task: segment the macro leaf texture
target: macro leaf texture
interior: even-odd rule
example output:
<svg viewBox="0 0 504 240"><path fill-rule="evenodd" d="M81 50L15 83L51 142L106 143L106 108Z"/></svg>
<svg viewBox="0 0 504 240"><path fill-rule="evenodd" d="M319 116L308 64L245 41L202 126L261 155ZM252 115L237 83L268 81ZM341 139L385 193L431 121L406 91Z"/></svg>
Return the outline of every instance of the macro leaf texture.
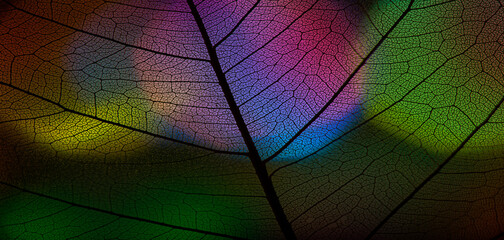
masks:
<svg viewBox="0 0 504 240"><path fill-rule="evenodd" d="M499 0L356 0L169 0L165 1L103 0L0 0L0 239L491 239L504 238L504 3Z"/></svg>

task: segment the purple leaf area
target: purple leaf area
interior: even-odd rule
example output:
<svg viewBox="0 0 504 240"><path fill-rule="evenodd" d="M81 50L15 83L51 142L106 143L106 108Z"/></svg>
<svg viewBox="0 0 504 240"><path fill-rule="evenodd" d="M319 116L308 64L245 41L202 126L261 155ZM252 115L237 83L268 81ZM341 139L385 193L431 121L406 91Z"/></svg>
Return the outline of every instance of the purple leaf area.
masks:
<svg viewBox="0 0 504 240"><path fill-rule="evenodd" d="M504 7L501 1L450 0L446 1L302 0L283 1L263 0L216 0L136 1L132 0L44 1L0 0L0 239L498 239L504 237L504 112L502 106L504 99Z"/></svg>

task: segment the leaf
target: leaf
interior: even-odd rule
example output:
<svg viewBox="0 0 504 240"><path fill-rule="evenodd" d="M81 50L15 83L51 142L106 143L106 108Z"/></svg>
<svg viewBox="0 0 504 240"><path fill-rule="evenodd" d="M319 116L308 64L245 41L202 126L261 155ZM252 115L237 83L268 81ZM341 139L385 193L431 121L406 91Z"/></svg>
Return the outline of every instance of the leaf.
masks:
<svg viewBox="0 0 504 240"><path fill-rule="evenodd" d="M116 1L2 1L0 7L0 235L8 239L417 239L496 239L504 237L503 110L504 93L503 78L504 46L503 7L500 1L449 0L445 1L338 1L334 0L286 1Z"/></svg>

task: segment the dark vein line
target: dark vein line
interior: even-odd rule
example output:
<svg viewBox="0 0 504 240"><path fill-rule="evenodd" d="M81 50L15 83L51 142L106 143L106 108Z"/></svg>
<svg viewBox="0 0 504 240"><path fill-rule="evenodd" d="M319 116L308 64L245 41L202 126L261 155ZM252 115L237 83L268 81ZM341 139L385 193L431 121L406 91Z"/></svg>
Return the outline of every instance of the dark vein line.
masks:
<svg viewBox="0 0 504 240"><path fill-rule="evenodd" d="M376 32L382 36L383 36L380 30L376 25L375 22L371 21L372 18L371 17L369 13L366 8L366 5L361 2L359 2L358 5L362 13L365 17L362 18L366 18L370 20L369 22L374 30L376 30ZM358 55L361 57L363 57L359 55L361 54Z"/></svg>
<svg viewBox="0 0 504 240"><path fill-rule="evenodd" d="M4 82L0 82L0 84L14 89L24 93L30 96L32 96L54 105L67 112L75 114L86 117L109 124L127 129L133 131L152 136L158 138L198 148L205 150L211 151L217 153L223 154L238 155L247 156L248 154L244 152L240 152L226 151L214 149L175 139L171 138L144 130L139 129L129 126L101 118L91 115L79 112L68 108L52 100L37 95L25 90Z"/></svg>
<svg viewBox="0 0 504 240"><path fill-rule="evenodd" d="M312 5L299 16L290 23L281 31L276 35L272 37L272 38L242 59L227 69L224 73L226 74L234 68L241 64L243 62L250 57L262 49L269 44L286 31L295 23L311 10L312 10L315 5L320 1L318 0L316 0Z"/></svg>
<svg viewBox="0 0 504 240"><path fill-rule="evenodd" d="M473 171L455 172L441 172L438 174L443 175L462 175L477 174L481 174L486 175L486 174L495 172L504 171L504 167L499 167L501 168L497 168L483 171ZM491 160L495 160L499 159L500 161L500 158L495 158Z"/></svg>
<svg viewBox="0 0 504 240"><path fill-rule="evenodd" d="M213 48L217 48L223 42L233 34L239 26L241 26L242 23L254 9L257 7L261 0L257 0L256 2L249 10L240 20L230 32L223 38L217 43L213 46Z"/></svg>
<svg viewBox="0 0 504 240"><path fill-rule="evenodd" d="M4 2L13 7L13 8L25 13L45 20L59 25L68 28L77 32L79 32L103 39L129 47L134 48L153 53L157 54L171 57L176 58L188 60L193 60L198 61L209 62L209 60L205 59L190 57L180 56L166 53L152 50L150 49L139 46L137 46L123 42L119 41L115 39L103 36L90 32L79 29L63 23L54 20L46 17L35 14L25 10L18 7L6 0L1 0Z"/></svg>
<svg viewBox="0 0 504 240"><path fill-rule="evenodd" d="M296 63L296 64L287 71L285 72L275 80L258 92L241 103L239 107L241 107L253 100L265 92L278 83L286 76L292 72L295 71L299 71L295 69L305 60L307 55L309 55L312 50L305 52ZM290 100L288 99L287 99L278 106L278 108L270 110L269 112L265 113L265 115L267 115L279 109L282 105L288 101ZM317 48L321 42L318 42L314 48L312 49L317 49ZM330 33L326 34L322 39L325 39ZM310 105L310 111L315 112L312 108ZM296 91L299 87L298 85L294 91ZM286 114L289 116L290 114L291 113ZM253 120L255 121L259 120L258 118L257 120ZM252 124L253 122L249 123Z"/></svg>
<svg viewBox="0 0 504 240"><path fill-rule="evenodd" d="M330 226L336 223L337 223L343 219L348 218L353 218L351 214L353 214L350 212L342 215L341 215L335 219L327 222L324 226L319 227L318 229L314 231L306 238L307 240L312 239L313 239L314 236ZM316 238L314 239L320 239L320 237Z"/></svg>
<svg viewBox="0 0 504 240"><path fill-rule="evenodd" d="M53 18L54 18L54 12L53 8L54 10L54 5L53 0L50 0L50 5L49 3L51 14L50 12L50 17Z"/></svg>
<svg viewBox="0 0 504 240"><path fill-rule="evenodd" d="M39 116L27 118L21 118L8 120L4 121L0 121L0 124L10 123L11 122L23 121L34 120L38 119L53 116L64 112L66 111L57 111L59 112L50 113L52 114L47 114Z"/></svg>
<svg viewBox="0 0 504 240"><path fill-rule="evenodd" d="M96 227L83 232L77 235L67 238L68 239L66 240L79 238L89 233L94 232L105 227L110 225L118 221L120 219L119 217L109 222L103 224Z"/></svg>
<svg viewBox="0 0 504 240"><path fill-rule="evenodd" d="M430 8L446 4L453 2L455 2L458 0L449 0L449 1L437 3L435 4L422 7L412 8L412 10L418 10Z"/></svg>
<svg viewBox="0 0 504 240"><path fill-rule="evenodd" d="M466 53L470 47L474 46L474 43L464 51L456 55L449 58L437 68L423 80L421 81L410 90L401 98L389 106L378 113L362 122L358 125L343 134L337 138L316 151L294 162L285 165L278 168L271 173L270 178L277 172L282 169L300 162L317 153L342 138L346 135L368 123L369 122L386 111L390 109L398 103L402 101L412 92L418 87L432 76L440 69L449 61L453 59ZM332 192L331 194L337 193L337 190ZM301 216L301 215L292 220L294 221ZM438 174L446 174L441 172ZM467 114L466 117L470 117ZM477 126L473 123L475 127ZM303 214L307 212L306 210ZM328 198L329 196L325 197ZM486 122L489 123L491 122ZM314 206L310 207L311 208Z"/></svg>
<svg viewBox="0 0 504 240"><path fill-rule="evenodd" d="M150 238L151 240L156 239L161 239L161 236L165 235L169 236L169 235L172 231L173 230L168 230L170 231L163 232ZM201 239L205 238L208 235L204 235ZM165 238L168 239L170 238Z"/></svg>
<svg viewBox="0 0 504 240"><path fill-rule="evenodd" d="M348 134L363 126L372 120L390 109L397 104L402 101L417 88L431 77L451 60L455 59L455 58L463 55L472 47L476 45L476 42L460 53L451 57L446 59L446 60L424 79L417 84L411 89L402 97L378 113L360 123L354 127L344 133L335 139L314 152L296 161L292 162L280 167L273 171L270 177L275 173L280 170L287 167L298 163L319 152L332 144L337 141L341 139ZM476 126L466 113L463 114ZM491 16L493 16L499 11L497 11ZM481 33L483 27L480 32ZM491 123L493 122L488 122Z"/></svg>
<svg viewBox="0 0 504 240"><path fill-rule="evenodd" d="M439 202L458 203L474 203L483 200L487 199L486 195L485 197L475 198L477 199L471 200L460 200L448 199L432 198L415 197L416 200L427 201ZM426 215L428 214L421 213L419 214L411 214L413 215L417 215L419 216ZM432 216L436 216L436 214L432 214ZM448 185L446 186L450 186L452 185ZM435 204L434 202L433 204Z"/></svg>
<svg viewBox="0 0 504 240"><path fill-rule="evenodd" d="M331 98L308 123L307 123L286 143L276 152L265 160L263 162L268 162L280 154L284 150L302 134L307 128L311 126L312 123L316 121L335 100L344 89L350 82L359 71L366 63L367 61L388 37L388 36L404 18L410 11L413 4L414 0L411 0L408 7L398 19L391 27L375 46L360 63L355 70L351 73L347 79L341 86L338 90Z"/></svg>
<svg viewBox="0 0 504 240"><path fill-rule="evenodd" d="M211 64L219 81L219 84L226 99L240 132L249 152L249 157L271 208L275 216L277 222L286 239L297 239L291 225L288 221L272 182L268 175L268 173L265 165L261 160L260 156L237 104L235 100L220 63L215 49L212 45L211 41L197 8L192 0L187 0L206 46L209 54Z"/></svg>
<svg viewBox="0 0 504 240"><path fill-rule="evenodd" d="M501 99L483 122L480 123L452 153L444 162L437 167L435 171L434 171L419 185L396 207L370 232L366 239L371 239L386 222L392 217L407 203L412 199L413 199L416 194L433 178L455 157L457 153L461 151L462 149L469 141L490 119L497 111L504 102L504 96Z"/></svg>
<svg viewBox="0 0 504 240"><path fill-rule="evenodd" d="M360 174L364 173L374 162L373 160L372 162L362 170L359 174L355 174L355 176L349 179L343 184L339 186L339 187L335 189L330 193L313 204L309 207L304 210L299 214L295 217L293 219L291 222L292 223L296 221L301 217L317 206L322 203L336 193L348 185L361 176Z"/></svg>
<svg viewBox="0 0 504 240"><path fill-rule="evenodd" d="M176 103L176 101L155 101L149 98L139 97L130 97L128 98L134 99L150 101L154 103L162 103L169 104L180 107L185 107L201 109L218 110L226 110L229 108L223 107L215 107L209 106L211 107L203 106L197 106L193 105ZM125 94L119 91L102 90L103 92L117 94ZM190 121L193 123L208 123L206 122ZM221 125L230 125L232 124L226 123L218 123ZM197 96L198 95L188 95L192 97ZM173 83L171 82L166 82L166 81L163 83Z"/></svg>
<svg viewBox="0 0 504 240"><path fill-rule="evenodd" d="M500 232L502 233L497 234L495 237L491 238L491 240L496 240L503 239L504 237L504 232Z"/></svg>
<svg viewBox="0 0 504 240"><path fill-rule="evenodd" d="M291 162L285 165L280 167L272 172L271 176L278 171L289 166L296 164L314 155L338 141L347 135L358 129L362 127L385 112L389 110L402 101L421 85L425 82L444 66L448 61L453 59L465 53L467 50L459 54L448 59L444 62L431 73L424 79L416 84L416 85L407 92L399 99L395 101L390 105L374 115L363 121L357 125L345 132L335 139L331 141L317 150L310 154L304 157L293 162Z"/></svg>
<svg viewBox="0 0 504 240"><path fill-rule="evenodd" d="M71 202L66 200L54 197L40 193L29 190L6 182L0 181L0 184L16 189L20 191L38 196L44 198L67 204L71 206L77 207L98 212L120 217L123 218L142 222L149 223L171 228L189 231L205 234L222 237L233 239L245 239L238 237L220 233L216 233L208 231L179 226L169 224L165 223L137 217L127 215L93 207Z"/></svg>
<svg viewBox="0 0 504 240"><path fill-rule="evenodd" d="M394 150L390 150L392 151L386 152L384 153L372 160L358 173L353 177L349 179L344 183L327 195L311 205L311 206L306 209L296 217L291 221L293 222L295 221L305 214L309 212L309 211L325 201L345 187L350 184L355 180L360 177L375 163L377 159L380 159L388 154ZM407 139L404 139L396 144L395 145L393 149L394 149L405 141Z"/></svg>

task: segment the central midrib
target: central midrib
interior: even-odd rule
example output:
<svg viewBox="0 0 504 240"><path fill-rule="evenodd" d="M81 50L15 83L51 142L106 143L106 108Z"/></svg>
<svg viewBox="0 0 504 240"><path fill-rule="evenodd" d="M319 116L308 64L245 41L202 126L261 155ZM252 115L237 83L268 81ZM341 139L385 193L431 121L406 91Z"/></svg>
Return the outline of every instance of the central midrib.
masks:
<svg viewBox="0 0 504 240"><path fill-rule="evenodd" d="M268 175L266 167L261 158L253 141L249 131L238 106L235 100L220 63L215 49L212 44L201 17L198 12L193 0L187 0L188 4L195 19L209 54L210 62L217 77L220 86L228 104L243 139L248 149L248 155L255 170L269 204L273 212L281 230L287 239L296 239L296 236L286 216L275 190L272 182Z"/></svg>

